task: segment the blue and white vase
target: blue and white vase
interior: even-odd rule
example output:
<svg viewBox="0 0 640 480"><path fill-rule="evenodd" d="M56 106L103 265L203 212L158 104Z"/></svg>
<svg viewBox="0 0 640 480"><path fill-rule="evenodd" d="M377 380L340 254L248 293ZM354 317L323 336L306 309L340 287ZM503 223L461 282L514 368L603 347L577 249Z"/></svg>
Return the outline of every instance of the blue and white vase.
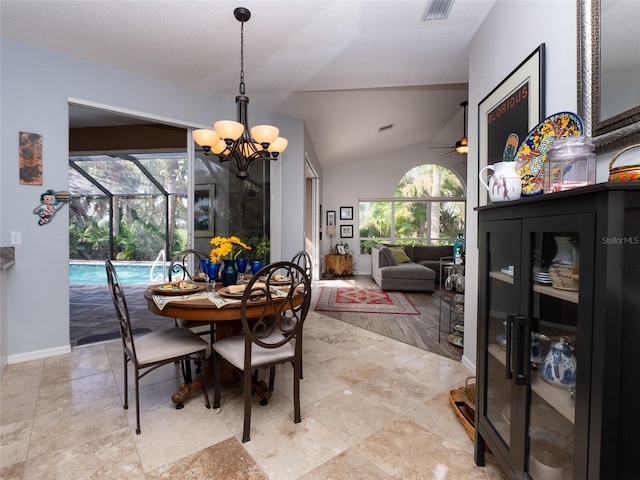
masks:
<svg viewBox="0 0 640 480"><path fill-rule="evenodd" d="M544 361L540 374L543 378L555 386L568 388L574 386L576 382L576 378L577 364L573 349L567 342L564 337L560 337L559 341L553 344Z"/></svg>

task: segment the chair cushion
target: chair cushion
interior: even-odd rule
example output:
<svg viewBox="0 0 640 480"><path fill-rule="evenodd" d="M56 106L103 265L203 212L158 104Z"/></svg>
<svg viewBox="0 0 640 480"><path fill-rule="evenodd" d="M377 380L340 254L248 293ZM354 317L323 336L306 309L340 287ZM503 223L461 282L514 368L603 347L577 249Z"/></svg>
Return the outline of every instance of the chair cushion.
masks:
<svg viewBox="0 0 640 480"><path fill-rule="evenodd" d="M268 365L287 362L294 359L295 354L292 341L277 348L264 348L252 343L252 368L257 368L263 365ZM237 335L217 341L213 344L213 348L217 352L234 366L239 369L244 369L244 359L245 337L242 335ZM266 343L276 343L282 340L283 336L279 333L275 333L263 340Z"/></svg>
<svg viewBox="0 0 640 480"><path fill-rule="evenodd" d="M208 349L208 343L199 336L187 328L174 327L169 329L154 331L148 334L134 337L137 359L140 364L146 364L188 355Z"/></svg>
<svg viewBox="0 0 640 480"><path fill-rule="evenodd" d="M410 262L411 260L403 247L389 247L389 249L393 254L396 260L397 265L398 264Z"/></svg>

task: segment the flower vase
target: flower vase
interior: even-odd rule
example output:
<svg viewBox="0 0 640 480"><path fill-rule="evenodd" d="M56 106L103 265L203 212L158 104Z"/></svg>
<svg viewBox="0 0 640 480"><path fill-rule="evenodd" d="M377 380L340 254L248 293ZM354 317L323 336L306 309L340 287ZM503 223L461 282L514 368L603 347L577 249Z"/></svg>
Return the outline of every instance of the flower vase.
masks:
<svg viewBox="0 0 640 480"><path fill-rule="evenodd" d="M224 260L224 267L220 273L223 285L224 286L234 285L237 283L238 273L235 260Z"/></svg>

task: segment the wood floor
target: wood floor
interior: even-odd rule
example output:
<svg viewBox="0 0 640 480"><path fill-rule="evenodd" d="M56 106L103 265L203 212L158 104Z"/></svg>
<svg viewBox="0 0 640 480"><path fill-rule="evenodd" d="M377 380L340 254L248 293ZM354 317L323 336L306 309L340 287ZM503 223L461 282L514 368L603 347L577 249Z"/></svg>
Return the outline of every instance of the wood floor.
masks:
<svg viewBox="0 0 640 480"><path fill-rule="evenodd" d="M334 312L323 311L319 313L397 340L452 359L461 360L463 349L449 343L447 339L449 326L448 307L443 306L443 314L441 324L442 332L438 333L439 328L438 319L440 312L440 301L437 295L420 292L402 292L419 311L420 315L382 314L362 313ZM316 305L320 287L366 285L376 285L371 276L365 275L354 275L356 276L317 281L314 285L315 290L312 308Z"/></svg>
<svg viewBox="0 0 640 480"><path fill-rule="evenodd" d="M437 295L418 292L402 292L421 314L415 315L327 312L323 311L319 313L455 360L461 360L462 348L451 345L447 340L449 323L448 308L444 308L441 324L442 330L438 336L438 320L440 303ZM71 285L70 314L70 338L72 346L102 339L108 334L112 340L120 337L114 308L107 285ZM173 319L158 316L148 311L146 301L143 297L144 285L134 285L125 287L130 314L135 321L135 327L154 329L168 327L174 324ZM370 275L356 275L354 276L314 282L314 294L310 308L314 309L322 286L357 285L376 285Z"/></svg>

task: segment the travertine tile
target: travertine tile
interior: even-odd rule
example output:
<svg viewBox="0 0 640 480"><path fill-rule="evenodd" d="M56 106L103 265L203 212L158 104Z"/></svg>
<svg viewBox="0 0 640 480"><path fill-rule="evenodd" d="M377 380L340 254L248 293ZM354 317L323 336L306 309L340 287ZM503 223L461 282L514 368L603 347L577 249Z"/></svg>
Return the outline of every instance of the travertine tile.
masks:
<svg viewBox="0 0 640 480"><path fill-rule="evenodd" d="M0 476L4 479L94 478L143 480L172 479L305 479L395 479L481 480L505 478L491 454L487 454L488 467L476 468L473 461L473 444L449 406L448 390L462 386L469 372L459 361L443 357L315 312L309 312L303 341L305 378L301 380L302 422L294 424L292 394L293 370L290 364L277 366L275 390L267 406L261 406L257 397L252 395L251 441L241 444L244 410L241 384L223 387L221 410L206 409L201 391L193 394L178 411L170 398L183 381L180 365L166 365L141 379L140 409L142 434L135 435L136 412L133 370L129 365L129 410L123 409L123 361L120 341L74 348L71 354L8 366L0 384ZM213 384L209 385L209 399L213 402ZM268 382L266 369L260 377Z"/></svg>
<svg viewBox="0 0 640 480"><path fill-rule="evenodd" d="M21 463L26 460L31 434L33 419L22 421L0 426L0 468L4 469ZM0 475L0 478L8 478L3 475Z"/></svg>
<svg viewBox="0 0 640 480"><path fill-rule="evenodd" d="M109 370L108 372L91 375L44 385L40 389L38 396L38 403L36 409L36 415L40 415L49 412L79 404L93 401L119 394L115 381L113 373Z"/></svg>
<svg viewBox="0 0 640 480"><path fill-rule="evenodd" d="M260 480L268 478L252 458L243 448L237 438L230 438L187 456L172 464L157 469L146 474L145 480L172 480L176 479L185 480Z"/></svg>
<svg viewBox="0 0 640 480"><path fill-rule="evenodd" d="M448 443L445 437L430 432L408 420L400 420L385 428L380 430L363 441L355 445L354 449L360 453L384 472L405 479L420 479L483 480L507 478L503 474L490 465L486 467L475 467L472 455L458 449Z"/></svg>
<svg viewBox="0 0 640 480"><path fill-rule="evenodd" d="M313 418L305 417L296 425L291 418L287 419L280 417L270 422L264 423L253 428L251 432L251 441L243 444L246 450L260 466L268 477L281 480L293 480L324 463L347 449L347 445Z"/></svg>
<svg viewBox="0 0 640 480"><path fill-rule="evenodd" d="M380 429L401 418L400 415L386 408L384 403L381 403L376 399L361 393L355 389L345 388L344 390L306 405L304 411L308 416L314 418L344 442L351 445L367 437Z"/></svg>

